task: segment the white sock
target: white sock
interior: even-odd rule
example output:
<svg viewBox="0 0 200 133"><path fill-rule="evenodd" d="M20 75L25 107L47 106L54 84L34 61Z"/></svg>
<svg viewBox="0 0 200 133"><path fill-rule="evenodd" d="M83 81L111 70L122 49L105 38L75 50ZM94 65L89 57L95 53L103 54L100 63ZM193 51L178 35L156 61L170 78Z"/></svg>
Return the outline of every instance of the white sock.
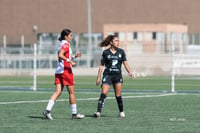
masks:
<svg viewBox="0 0 200 133"><path fill-rule="evenodd" d="M51 111L53 107L55 102L53 100L49 100L48 104L46 108L46 110Z"/></svg>
<svg viewBox="0 0 200 133"><path fill-rule="evenodd" d="M71 110L72 114L77 114L77 108L76 104L71 104Z"/></svg>

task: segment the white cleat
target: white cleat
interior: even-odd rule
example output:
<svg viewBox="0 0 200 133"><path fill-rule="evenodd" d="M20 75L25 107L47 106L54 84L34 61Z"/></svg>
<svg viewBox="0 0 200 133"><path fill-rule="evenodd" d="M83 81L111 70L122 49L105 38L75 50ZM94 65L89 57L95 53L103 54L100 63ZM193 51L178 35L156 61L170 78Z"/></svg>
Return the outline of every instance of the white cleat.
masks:
<svg viewBox="0 0 200 133"><path fill-rule="evenodd" d="M72 115L72 119L82 119L86 116L85 115L81 114L75 114L77 115Z"/></svg>
<svg viewBox="0 0 200 133"><path fill-rule="evenodd" d="M46 119L53 120L53 117L52 117L50 112L49 111L45 111L44 110L43 115Z"/></svg>
<svg viewBox="0 0 200 133"><path fill-rule="evenodd" d="M124 112L120 112L119 116L122 118L126 117L125 116L125 113Z"/></svg>
<svg viewBox="0 0 200 133"><path fill-rule="evenodd" d="M94 117L99 118L100 118L100 112L95 112L93 115Z"/></svg>

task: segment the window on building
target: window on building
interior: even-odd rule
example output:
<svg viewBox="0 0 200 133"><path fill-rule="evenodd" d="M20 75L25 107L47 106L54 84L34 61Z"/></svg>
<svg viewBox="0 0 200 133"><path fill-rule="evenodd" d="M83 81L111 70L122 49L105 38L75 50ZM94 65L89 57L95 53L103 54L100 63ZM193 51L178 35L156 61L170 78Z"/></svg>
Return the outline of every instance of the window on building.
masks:
<svg viewBox="0 0 200 133"><path fill-rule="evenodd" d="M127 39L128 41L139 40L140 39L141 41L141 37L140 33L136 32L128 32L127 35Z"/></svg>
<svg viewBox="0 0 200 133"><path fill-rule="evenodd" d="M152 39L155 40L157 39L157 35L156 32L153 32L152 35Z"/></svg>
<svg viewBox="0 0 200 133"><path fill-rule="evenodd" d="M133 32L133 39L136 40L138 39L138 33L137 32Z"/></svg>
<svg viewBox="0 0 200 133"><path fill-rule="evenodd" d="M114 35L119 37L119 33L118 32L114 32Z"/></svg>

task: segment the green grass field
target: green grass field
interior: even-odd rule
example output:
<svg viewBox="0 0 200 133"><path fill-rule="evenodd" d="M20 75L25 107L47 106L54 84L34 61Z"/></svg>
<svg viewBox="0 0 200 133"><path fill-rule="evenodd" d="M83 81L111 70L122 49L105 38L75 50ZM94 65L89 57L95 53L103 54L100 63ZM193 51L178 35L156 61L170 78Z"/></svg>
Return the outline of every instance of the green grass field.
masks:
<svg viewBox="0 0 200 133"><path fill-rule="evenodd" d="M170 91L170 81L167 77L161 78L157 77L151 78L140 78L132 80L125 77L124 80L123 96L124 102L124 109L126 114L126 118L118 118L118 111L113 92L111 91L108 96L102 113L102 117L98 119L92 117L92 115L96 110L97 102L100 92L100 88L95 86L96 77L84 77L80 76L75 78L76 84L76 96L78 108L78 111L86 115L85 119L79 120L72 120L71 117L67 91L65 90L56 103L52 112L54 118L53 122L42 118L42 114L53 91L55 86L52 84L55 77L38 77L38 91L34 92L29 90L17 91L21 88L29 88L32 84L31 77L0 77L0 86L6 88L16 86L17 90L8 90L2 89L0 92L0 133L77 133L105 133L103 132L112 133L200 133L200 112L199 114L200 106L199 101L200 97L200 93L187 93L183 92L179 93L162 92L165 91ZM198 80L181 79L177 81L177 86L178 90L195 90L194 92L198 91L200 86ZM160 90L153 92L148 92L148 90ZM13 84L9 85L8 86L8 82Z"/></svg>
<svg viewBox="0 0 200 133"><path fill-rule="evenodd" d="M123 89L135 91L152 91L150 90L157 91L171 91L171 81L170 77L162 76L158 77L153 77L137 78L131 79L127 77L124 77L124 82ZM23 88L28 89L32 88L33 83L33 79L31 76L27 77L14 77L8 76L6 77L0 77L0 89L4 88L9 89L19 89L19 90ZM178 91L200 91L200 77L176 77L175 82L175 89ZM96 76L75 76L75 84L77 89L98 89L100 88L95 85L96 81ZM41 76L37 77L37 86L38 90L48 89L53 90L54 90L55 86L54 85L54 76Z"/></svg>

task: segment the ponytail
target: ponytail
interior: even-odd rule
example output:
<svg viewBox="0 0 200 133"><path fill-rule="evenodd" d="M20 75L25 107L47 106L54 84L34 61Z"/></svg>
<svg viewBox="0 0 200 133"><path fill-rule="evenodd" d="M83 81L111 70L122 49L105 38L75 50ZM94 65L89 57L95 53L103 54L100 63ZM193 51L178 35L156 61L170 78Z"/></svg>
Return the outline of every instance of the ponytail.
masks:
<svg viewBox="0 0 200 133"><path fill-rule="evenodd" d="M99 45L99 47L105 47L109 45L111 41L113 41L114 38L118 36L114 35L108 35Z"/></svg>

